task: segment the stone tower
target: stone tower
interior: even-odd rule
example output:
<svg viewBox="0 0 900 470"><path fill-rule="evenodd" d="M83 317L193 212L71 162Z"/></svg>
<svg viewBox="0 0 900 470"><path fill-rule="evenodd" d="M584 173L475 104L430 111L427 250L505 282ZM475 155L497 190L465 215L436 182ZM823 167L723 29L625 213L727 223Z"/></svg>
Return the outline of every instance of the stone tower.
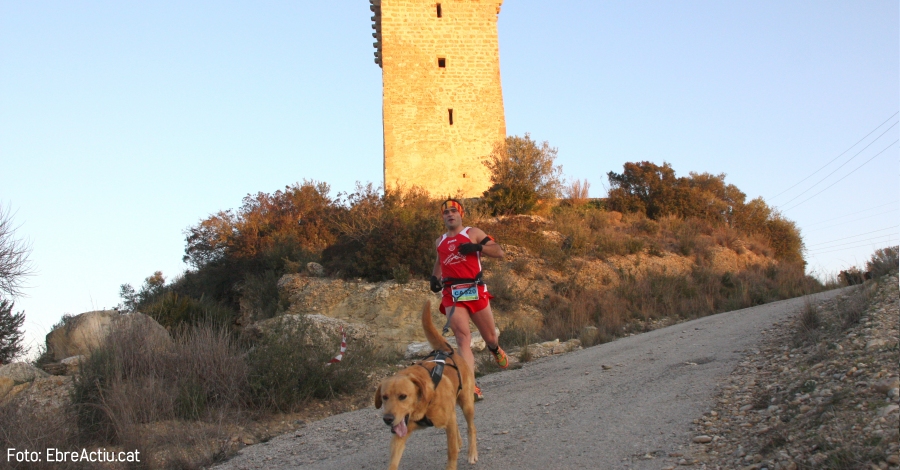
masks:
<svg viewBox="0 0 900 470"><path fill-rule="evenodd" d="M383 88L384 183L386 188L419 185L436 197L459 195L465 197L480 196L490 185L489 172L482 163L497 143L505 139L506 134L500 77L497 20L502 0L370 0L376 49L375 62L382 68Z"/></svg>

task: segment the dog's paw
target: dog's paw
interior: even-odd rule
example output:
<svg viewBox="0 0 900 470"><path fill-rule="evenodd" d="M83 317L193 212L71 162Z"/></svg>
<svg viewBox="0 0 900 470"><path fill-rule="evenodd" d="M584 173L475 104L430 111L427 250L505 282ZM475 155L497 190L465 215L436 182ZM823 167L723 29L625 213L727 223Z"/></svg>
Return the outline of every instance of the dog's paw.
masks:
<svg viewBox="0 0 900 470"><path fill-rule="evenodd" d="M476 452L470 453L470 455L468 457L468 463L474 465L478 460L478 455L477 450Z"/></svg>

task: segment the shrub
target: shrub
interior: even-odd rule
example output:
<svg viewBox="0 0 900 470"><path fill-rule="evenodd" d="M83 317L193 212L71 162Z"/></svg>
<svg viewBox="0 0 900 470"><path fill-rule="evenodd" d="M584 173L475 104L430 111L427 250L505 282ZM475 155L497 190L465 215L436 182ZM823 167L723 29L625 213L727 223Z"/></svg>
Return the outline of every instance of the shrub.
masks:
<svg viewBox="0 0 900 470"><path fill-rule="evenodd" d="M437 212L438 202L432 199L420 188L387 190L381 198L370 185L359 189L348 197L345 207L338 214L337 225L343 228L336 242L324 250L322 256L323 264L330 273L346 277L363 277L371 281L381 281L393 278L393 270L400 265L406 265L410 271L424 277L431 273L436 255L434 241L440 235L442 224Z"/></svg>
<svg viewBox="0 0 900 470"><path fill-rule="evenodd" d="M341 339L336 332L322 333L303 317L283 317L271 330L267 332L252 347L247 358L250 369L250 390L254 405L267 409L283 411L291 411L306 400L314 398L321 399L358 391L368 386L368 375L383 359L383 355L377 352L372 344L364 340L348 341L348 350L341 362L333 364L328 363L339 350Z"/></svg>
<svg viewBox="0 0 900 470"><path fill-rule="evenodd" d="M231 325L235 315L233 311L227 307L208 301L203 297L199 300L172 291L168 291L140 309L163 326L170 330L185 325L194 325L206 323L210 323L222 326Z"/></svg>
<svg viewBox="0 0 900 470"><path fill-rule="evenodd" d="M870 301L870 295L868 289L864 286L860 286L855 288L850 294L841 299L837 302L836 309L838 316L841 320L842 326L845 330L859 323L867 308Z"/></svg>
<svg viewBox="0 0 900 470"><path fill-rule="evenodd" d="M80 435L90 443L120 444L139 441L140 425L174 419L199 420L218 419L222 414L240 410L246 401L247 368L237 343L224 328L212 325L185 327L176 332L174 340L167 342L156 341L143 324L131 321L130 326L113 330L84 363L75 377L72 400Z"/></svg>
<svg viewBox="0 0 900 470"><path fill-rule="evenodd" d="M241 294L241 301L242 313L247 313L255 320L270 319L286 309L286 300L282 299L277 285L279 280L284 273L273 270L267 270L261 273L248 273L243 283L238 286L238 290Z"/></svg>
<svg viewBox="0 0 900 470"><path fill-rule="evenodd" d="M409 266L405 264L400 264L392 268L392 276L395 281L399 284L407 284L411 278L411 274Z"/></svg>
<svg viewBox="0 0 900 470"><path fill-rule="evenodd" d="M272 194L260 193L245 196L241 208L235 213L225 211L209 217L186 231L186 246L184 260L196 268L225 259L255 259L274 249L284 250L285 246L314 252L322 249L335 239L330 224L335 208L329 196L330 188L325 182L305 181Z"/></svg>
<svg viewBox="0 0 900 470"><path fill-rule="evenodd" d="M485 201L492 209L494 215L522 214L534 207L538 199L555 199L560 197L563 189L562 166L554 166L558 149L550 147L548 141L539 144L530 138L530 134L526 133L524 137L512 136L497 144L488 159L484 161L485 166L490 170L493 186L484 193Z"/></svg>
<svg viewBox="0 0 900 470"><path fill-rule="evenodd" d="M25 349L22 343L23 337L23 332L21 328L25 320L25 316L23 312L13 313L14 303L5 299L0 299L0 365L11 362L24 353Z"/></svg>
<svg viewBox="0 0 900 470"><path fill-rule="evenodd" d="M610 188L607 206L611 209L627 213L641 213L654 220L661 220L668 216L702 221L708 232L712 233L712 227L730 226L750 235L758 234L764 237L778 259L792 263L804 263L802 255L804 248L797 225L772 209L759 197L745 204L746 195L733 185L725 184L725 174L690 173L688 177L676 177L674 169L667 163L659 165L644 161L637 163L626 163L622 173L608 172ZM695 250L686 240L679 240L678 250L684 254ZM741 242L736 251L745 249Z"/></svg>
<svg viewBox="0 0 900 470"><path fill-rule="evenodd" d="M821 335L820 328L822 322L816 306L808 296L804 301L804 306L800 314L798 331L796 335L796 342L800 344L811 343L816 343Z"/></svg>
<svg viewBox="0 0 900 470"><path fill-rule="evenodd" d="M589 196L589 191L590 185L587 179L582 180L578 179L574 179L564 190L567 200L571 205L578 206L585 204L588 200Z"/></svg>
<svg viewBox="0 0 900 470"><path fill-rule="evenodd" d="M520 301L520 294L516 288L514 280L508 268L499 266L495 268L485 272L485 282L489 287L490 292L493 297L490 304L504 312L512 311Z"/></svg>
<svg viewBox="0 0 900 470"><path fill-rule="evenodd" d="M900 247L895 246L877 249L866 264L866 268L873 279L877 279L889 273L897 271L900 266Z"/></svg>
<svg viewBox="0 0 900 470"><path fill-rule="evenodd" d="M16 399L11 399L0 404L0 442L3 442L5 449L16 449L20 450L29 449L33 451L53 448L64 449L76 449L78 444L69 413L66 409L51 412L36 412L28 406L21 406ZM45 469L49 466L43 462L20 463L13 461L7 461L5 454L2 461L7 465L0 465L0 468L31 469ZM69 462L54 463L53 469L80 469L85 468L84 463Z"/></svg>

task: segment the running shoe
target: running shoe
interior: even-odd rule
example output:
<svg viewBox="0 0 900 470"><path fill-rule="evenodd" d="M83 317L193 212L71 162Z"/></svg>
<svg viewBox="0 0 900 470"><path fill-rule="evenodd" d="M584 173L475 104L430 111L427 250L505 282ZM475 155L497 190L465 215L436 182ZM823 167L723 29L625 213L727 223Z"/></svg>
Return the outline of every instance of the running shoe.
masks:
<svg viewBox="0 0 900 470"><path fill-rule="evenodd" d="M480 388L477 384L476 384L474 388L474 397L476 402L481 401L485 398L484 397Z"/></svg>
<svg viewBox="0 0 900 470"><path fill-rule="evenodd" d="M507 355L503 349L498 346L497 351L491 351L494 357L496 362L501 369L506 369L509 364L509 360Z"/></svg>

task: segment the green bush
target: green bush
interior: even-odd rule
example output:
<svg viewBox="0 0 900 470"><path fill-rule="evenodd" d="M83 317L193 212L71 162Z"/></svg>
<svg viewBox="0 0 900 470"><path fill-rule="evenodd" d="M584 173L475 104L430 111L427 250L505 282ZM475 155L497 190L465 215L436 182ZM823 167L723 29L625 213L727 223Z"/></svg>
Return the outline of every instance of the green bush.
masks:
<svg viewBox="0 0 900 470"><path fill-rule="evenodd" d="M168 329L176 328L185 325L194 325L204 323L212 323L223 326L231 324L235 316L234 311L224 306L216 304L203 298L199 300L179 294L173 291L168 291L161 295L152 302L141 308L146 314Z"/></svg>
<svg viewBox="0 0 900 470"><path fill-rule="evenodd" d="M25 316L23 312L13 313L14 303L5 299L0 299L0 365L8 363L12 361L27 351L22 344L22 339L23 332L21 328L25 320Z"/></svg>
<svg viewBox="0 0 900 470"><path fill-rule="evenodd" d="M490 171L492 186L484 194L485 201L495 215L523 214L531 210L539 199L557 199L561 197L563 188L562 167L554 165L558 150L550 146L546 141L540 144L531 139L527 132L524 137L510 136L496 146L490 156L484 163Z"/></svg>
<svg viewBox="0 0 900 470"><path fill-rule="evenodd" d="M733 185L725 184L725 174L690 173L688 177L677 177L673 168L667 163L658 165L646 161L637 163L625 163L623 173L608 172L610 188L607 205L610 209L622 212L643 214L654 221L673 216L679 219L700 221L702 226L711 232L713 227L732 227L748 235L758 234L766 238L768 244L773 250L777 259L792 263L804 263L802 255L804 248L797 225L769 207L760 197L745 204L746 195ZM692 234L682 233L678 235L677 250L685 255L696 252Z"/></svg>
<svg viewBox="0 0 900 470"><path fill-rule="evenodd" d="M250 369L250 390L253 403L262 408L289 412L308 399L322 399L359 391L369 385L368 375L385 359L376 349L366 340L349 340L346 354L340 363L328 364L339 350L341 339L337 332L322 332L303 317L280 317L282 318L253 345L247 358Z"/></svg>
<svg viewBox="0 0 900 470"><path fill-rule="evenodd" d="M348 197L346 205L339 213L336 224L342 229L335 243L324 250L322 260L327 271L334 275L347 278L360 277L373 281L382 281L394 278L394 270L401 265L407 265L410 272L425 278L431 273L436 255L434 241L441 234L442 226L438 211L439 202L432 199L420 188L389 190L381 198L371 186L360 188Z"/></svg>

